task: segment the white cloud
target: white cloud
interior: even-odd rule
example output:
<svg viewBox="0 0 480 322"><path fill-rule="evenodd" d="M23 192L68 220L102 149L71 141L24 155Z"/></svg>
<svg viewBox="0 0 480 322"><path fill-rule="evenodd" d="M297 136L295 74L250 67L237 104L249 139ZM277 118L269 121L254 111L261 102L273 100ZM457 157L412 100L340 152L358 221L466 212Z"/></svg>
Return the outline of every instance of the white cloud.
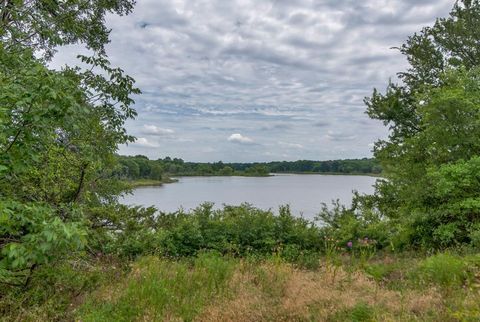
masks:
<svg viewBox="0 0 480 322"><path fill-rule="evenodd" d="M151 142L146 138L142 137L140 137L136 139L134 143L137 146L150 148L157 147L159 146L155 143Z"/></svg>
<svg viewBox="0 0 480 322"><path fill-rule="evenodd" d="M154 125L150 125L146 124L145 123L143 133L152 135L161 136L169 136L175 133L174 132L172 129L165 128L161 128Z"/></svg>
<svg viewBox="0 0 480 322"><path fill-rule="evenodd" d="M304 148L304 146L300 144L296 143L293 143L280 141L277 143L281 146L289 148L302 149Z"/></svg>
<svg viewBox="0 0 480 322"><path fill-rule="evenodd" d="M381 122L369 121L362 98L371 95L373 87L383 90L390 79L407 67L405 58L390 47L402 45L408 36L433 23L436 17L447 16L454 0L367 0L363 1L345 0L314 1L310 0L144 0L138 1L131 16L108 16L107 23L112 30L107 52L113 64L122 68L135 79L143 94L135 97L138 118L126 124L130 134L149 139L169 141L159 149L150 149L151 142L142 148L138 144L120 148L120 153L141 153L153 158L169 156L198 161L257 161L262 154L266 160L280 159L287 147L278 141L294 144L309 142L308 147L291 153L291 158L306 159L328 159L372 156L368 144L388 134ZM71 46L61 50L53 65L58 67L75 59L78 48ZM247 133L252 138L261 137L261 146L246 139L241 133ZM238 149L232 142L251 144L252 149ZM215 147L214 151L204 153L203 146ZM181 138L174 131L181 127ZM270 156L263 154L268 148ZM232 133L237 135L225 140Z"/></svg>
<svg viewBox="0 0 480 322"><path fill-rule="evenodd" d="M251 144L255 142L250 138L245 136L244 136L239 133L235 133L231 135L230 135L227 140L231 142L245 144Z"/></svg>

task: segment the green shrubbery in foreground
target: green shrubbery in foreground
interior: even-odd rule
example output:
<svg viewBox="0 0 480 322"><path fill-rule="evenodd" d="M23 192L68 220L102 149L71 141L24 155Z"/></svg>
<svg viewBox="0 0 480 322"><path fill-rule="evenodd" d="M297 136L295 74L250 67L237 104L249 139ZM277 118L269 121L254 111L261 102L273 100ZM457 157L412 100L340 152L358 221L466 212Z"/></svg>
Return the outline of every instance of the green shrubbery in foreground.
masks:
<svg viewBox="0 0 480 322"><path fill-rule="evenodd" d="M215 210L207 203L189 213L155 214L154 209L139 209L122 206L110 209L104 219L108 225L88 236L90 248L88 252L66 255L55 263L41 266L32 272L28 287L4 286L0 292L0 314L4 320L75 320L89 321L174 320L258 321L275 319L306 321L310 320L353 321L392 320L472 320L478 314L480 259L473 248L464 248L429 256L412 253L395 254L366 232L375 233L365 220L340 207L322 212L326 227L292 216L287 206L281 208L278 215L246 205ZM377 238L386 233L378 229ZM350 222L337 227L336 222Z"/></svg>
<svg viewBox="0 0 480 322"><path fill-rule="evenodd" d="M111 255L126 259L132 259L144 255L153 254L169 258L178 258L194 256L200 252L211 251L235 257L243 257L247 256L264 257L276 254L289 261L303 261L308 264L309 258L325 251L324 230L306 219L295 217L287 207L281 207L277 216L271 211L260 210L247 204L239 206L226 206L222 209L214 210L212 204L206 203L189 212L158 213L152 208L132 208L125 206L117 206L107 210L100 208L105 213L97 212L95 216L104 218L105 227L97 229L90 237L91 252Z"/></svg>

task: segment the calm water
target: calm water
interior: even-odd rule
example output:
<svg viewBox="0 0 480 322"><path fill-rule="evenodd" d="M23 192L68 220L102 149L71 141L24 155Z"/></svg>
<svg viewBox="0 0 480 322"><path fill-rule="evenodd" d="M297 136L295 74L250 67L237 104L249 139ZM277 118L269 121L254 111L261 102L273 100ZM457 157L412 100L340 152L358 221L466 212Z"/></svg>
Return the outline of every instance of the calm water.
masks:
<svg viewBox="0 0 480 322"><path fill-rule="evenodd" d="M134 190L133 194L125 197L122 202L130 205L153 206L160 210L168 212L176 211L181 207L186 210L196 207L203 202L207 201L215 203L215 207L220 208L223 204L238 205L243 202L247 202L259 208L277 210L280 205L289 204L293 214L312 219L320 211L322 202L330 204L332 200L339 199L342 203L351 204L352 190L356 190L362 193L372 193L376 178L367 176L315 175L281 175L268 177L185 177L179 178L179 182L155 187L141 187Z"/></svg>

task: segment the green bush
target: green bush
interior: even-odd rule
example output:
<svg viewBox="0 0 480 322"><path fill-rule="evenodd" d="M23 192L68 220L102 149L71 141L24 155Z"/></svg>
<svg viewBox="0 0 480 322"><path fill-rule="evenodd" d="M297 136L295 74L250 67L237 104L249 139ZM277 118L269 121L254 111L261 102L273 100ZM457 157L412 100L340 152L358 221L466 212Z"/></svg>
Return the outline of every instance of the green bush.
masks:
<svg viewBox="0 0 480 322"><path fill-rule="evenodd" d="M89 243L90 249L96 253L100 253L114 255L124 258L134 259L140 255L151 254L156 253L158 245L156 230L157 223L155 215L156 209L150 208L131 207L114 203L103 204L87 209L86 214L89 224Z"/></svg>
<svg viewBox="0 0 480 322"><path fill-rule="evenodd" d="M299 264L301 267L314 268L318 266L318 255L323 252L324 245L321 235L321 228L302 218L294 217L288 207L281 207L278 216L271 212L255 208L247 204L239 206L226 206L222 209L214 210L212 204L206 203L189 212L159 213L153 208L130 207L113 203L89 208L86 215L90 219L89 248L93 253L109 254L131 259L144 255L156 254L167 257L178 258L195 256L203 251L211 251L241 257L253 257L266 258L276 253L290 262Z"/></svg>
<svg viewBox="0 0 480 322"><path fill-rule="evenodd" d="M122 276L126 268L124 263L107 259L101 260L93 260L87 257L75 258L41 266L33 272L29 288L10 287L6 286L0 288L0 321L74 321L74 305L87 294L95 289L100 285L108 283L114 283L116 279Z"/></svg>
<svg viewBox="0 0 480 322"><path fill-rule="evenodd" d="M86 233L84 225L80 222L65 222L60 219L54 208L42 203L20 203L15 201L0 199L0 284L23 286L27 286L31 276L32 271L40 265L50 263L63 257L67 254L82 249L86 243L85 237ZM68 215L72 216L76 214L72 211Z"/></svg>
<svg viewBox="0 0 480 322"><path fill-rule="evenodd" d="M471 246L472 246L477 249L480 250L480 224L475 224L477 225L473 225L470 229L469 236Z"/></svg>
<svg viewBox="0 0 480 322"><path fill-rule="evenodd" d="M369 196L360 196L355 193L353 207L347 208L340 204L338 200L330 208L323 204L322 210L317 216L316 220L320 223L322 236L326 239L335 241L336 246L344 250L347 247L347 243L352 242L354 246L358 245L357 241L363 241L366 237L372 246L374 244L375 248L383 248L389 246L391 241L390 236L393 226L391 223L381 218L378 213L369 209L368 204L370 203Z"/></svg>
<svg viewBox="0 0 480 322"><path fill-rule="evenodd" d="M281 208L278 217L269 211L254 208L247 204L240 206L226 206L220 210L213 210L212 205L207 203L186 214L181 212L168 214L160 213L157 218L157 237L159 249L162 255L175 257L190 256L204 250L213 250L223 254L230 254L236 256L248 256L254 254L267 256L276 253L282 254L291 261L295 261L301 256L321 251L322 245L319 228L304 219L294 217L286 206Z"/></svg>

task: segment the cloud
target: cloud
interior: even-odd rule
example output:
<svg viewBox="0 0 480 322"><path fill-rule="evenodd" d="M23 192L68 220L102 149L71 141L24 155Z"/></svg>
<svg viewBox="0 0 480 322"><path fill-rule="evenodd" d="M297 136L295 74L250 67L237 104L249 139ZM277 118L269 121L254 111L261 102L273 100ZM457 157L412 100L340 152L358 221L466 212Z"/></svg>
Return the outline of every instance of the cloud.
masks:
<svg viewBox="0 0 480 322"><path fill-rule="evenodd" d="M280 141L277 143L281 146L289 148L302 149L304 148L304 146L300 144L296 143L284 142Z"/></svg>
<svg viewBox="0 0 480 322"><path fill-rule="evenodd" d="M132 14L122 17L108 16L107 23L111 30L111 41L106 48L113 65L119 66L135 79L143 94L134 98L138 115L136 120L127 122L128 133L150 140L169 141L159 149L134 144L120 147L120 153L141 153L153 158L169 156L198 161L255 161L261 155L265 161L282 158L284 147L277 142L300 142L309 148L298 149L288 158L311 159L327 159L372 156L368 144L386 136L388 132L381 122L371 121L365 113L364 97L371 95L373 88L384 89L390 78L396 82L396 73L407 68L407 62L399 52L389 48L402 45L409 35L433 23L436 17L447 16L454 0L366 0L362 1L344 0L267 0L263 1L245 0L138 0ZM51 66L58 67L76 61L77 46L62 47ZM262 137L262 146L253 144L243 152L231 142L241 143L242 139L224 140L232 134L246 133L253 138ZM199 147L215 147L208 154ZM271 153L265 155L260 147ZM177 133L181 127L181 139Z"/></svg>
<svg viewBox="0 0 480 322"><path fill-rule="evenodd" d="M356 136L358 135L347 132L342 132L328 131L327 138L332 141L349 141L354 140L358 137Z"/></svg>
<svg viewBox="0 0 480 322"><path fill-rule="evenodd" d="M159 146L155 143L151 142L146 138L142 137L138 137L133 144L140 147L153 148L154 148Z"/></svg>
<svg viewBox="0 0 480 322"><path fill-rule="evenodd" d="M145 124L144 126L143 133L158 136L170 136L175 133L174 132L172 129L162 128L152 125Z"/></svg>
<svg viewBox="0 0 480 322"><path fill-rule="evenodd" d="M260 128L261 131L284 131L289 129L292 127L288 124L284 123L276 123L278 124L265 125Z"/></svg>
<svg viewBox="0 0 480 322"><path fill-rule="evenodd" d="M330 125L330 123L325 121L317 121L319 122L315 122L313 125L316 127L320 127L321 128L326 127Z"/></svg>
<svg viewBox="0 0 480 322"><path fill-rule="evenodd" d="M238 133L236 133L231 135L226 139L230 142L242 144L253 144L254 142L251 138L244 136Z"/></svg>

